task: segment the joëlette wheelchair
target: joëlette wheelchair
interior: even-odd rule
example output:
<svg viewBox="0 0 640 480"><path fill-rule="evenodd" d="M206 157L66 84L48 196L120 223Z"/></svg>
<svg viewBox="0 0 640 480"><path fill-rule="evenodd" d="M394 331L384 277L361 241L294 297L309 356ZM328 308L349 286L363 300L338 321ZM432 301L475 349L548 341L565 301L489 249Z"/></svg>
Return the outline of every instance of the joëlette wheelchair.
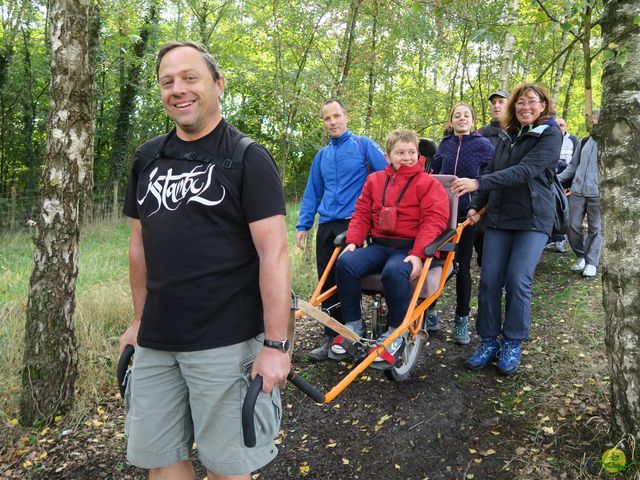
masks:
<svg viewBox="0 0 640 480"><path fill-rule="evenodd" d="M455 249L463 231L470 223L469 219L458 225L458 197L451 192L451 182L458 177L450 175L433 175L443 186L448 195L450 210L449 219L446 230L424 250L426 258L421 272L417 279L412 282L413 290L409 308L400 326L383 341L378 341L380 334L386 330L386 320L379 310L380 299L383 294L381 274L373 274L362 279L362 294L374 296L374 302L369 302L373 310L368 314L362 311L366 326L364 337L360 337L318 308L325 301L338 292L335 286L323 292L323 287L341 251L344 241L344 235L337 237L335 243L335 250L308 303L298 299L300 309L296 313L297 318L307 315L335 331L351 342L349 352L356 363L349 373L323 396L323 403L328 403L332 401L376 360L394 340L400 336L404 336L404 347L399 353L397 361L383 370L384 374L392 380L401 381L408 379L416 365L422 349L426 333L422 327L427 309L433 305L443 290L447 280L454 272L454 263Z"/></svg>

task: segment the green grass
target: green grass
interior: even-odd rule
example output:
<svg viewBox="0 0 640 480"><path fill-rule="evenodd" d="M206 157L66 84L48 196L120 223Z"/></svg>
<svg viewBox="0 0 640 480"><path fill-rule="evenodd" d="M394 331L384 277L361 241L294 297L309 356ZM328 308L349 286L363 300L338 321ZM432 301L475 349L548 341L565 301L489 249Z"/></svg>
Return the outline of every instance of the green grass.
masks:
<svg viewBox="0 0 640 480"><path fill-rule="evenodd" d="M128 222L124 220L114 224L95 225L84 228L81 234L76 295L76 308L74 317L79 350L79 378L76 410L80 412L113 390L113 366L116 359L118 338L131 319L132 311L128 286L127 248L128 240ZM0 290L1 294L0 311L0 374L4 380L0 389L0 416L16 417L20 388L20 372L23 354L23 342L29 279L31 274L33 244L30 237L25 233L0 236Z"/></svg>
<svg viewBox="0 0 640 480"><path fill-rule="evenodd" d="M76 414L80 416L107 395L116 394L113 375L117 358L117 347L119 338L132 319L132 311L128 279L128 245L129 223L125 218L118 222L93 225L83 228L81 232L78 262L78 273L76 293L76 308L74 316L79 350L79 372ZM0 377L4 379L0 386L0 417L16 417L20 390L20 375L23 353L23 342L29 279L31 274L33 245L31 237L26 233L0 235ZM292 276L292 288L301 297L308 298L316 284L315 249L310 247L303 251L295 247L295 225L298 213L297 205L288 205L287 224Z"/></svg>

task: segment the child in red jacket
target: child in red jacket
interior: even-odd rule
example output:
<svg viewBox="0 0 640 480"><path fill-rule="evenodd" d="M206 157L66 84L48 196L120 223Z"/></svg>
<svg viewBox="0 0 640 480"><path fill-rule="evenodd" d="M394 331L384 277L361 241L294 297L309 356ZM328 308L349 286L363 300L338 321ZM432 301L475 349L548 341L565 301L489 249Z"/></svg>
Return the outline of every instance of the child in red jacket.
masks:
<svg viewBox="0 0 640 480"><path fill-rule="evenodd" d="M418 138L414 131L400 129L392 132L387 138L385 156L389 164L384 171L376 172L369 175L356 205L346 236L347 244L339 258L336 267L336 281L342 308L342 317L347 327L361 336L365 333L361 310L361 277L382 271L382 280L388 311L388 329L380 339L385 339L400 325L408 308L412 292L410 281L418 276L422 268L425 247L445 230L449 215L449 207L447 194L439 182L424 172L424 159L418 155ZM402 346L403 337L398 337L387 350L395 360ZM334 354L343 354L347 351L342 344L335 344L331 347ZM371 242L367 248L360 248L369 234Z"/></svg>

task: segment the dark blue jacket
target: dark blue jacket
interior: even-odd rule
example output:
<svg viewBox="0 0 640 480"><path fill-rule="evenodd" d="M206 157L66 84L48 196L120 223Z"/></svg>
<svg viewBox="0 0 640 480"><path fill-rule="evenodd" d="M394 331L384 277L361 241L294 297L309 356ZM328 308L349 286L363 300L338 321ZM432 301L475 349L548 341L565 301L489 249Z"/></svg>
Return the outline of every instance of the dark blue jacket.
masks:
<svg viewBox="0 0 640 480"><path fill-rule="evenodd" d="M481 175L493 156L494 148L490 141L476 132L469 135L448 135L443 138L432 161L431 167L434 174L445 174L468 178L476 178ZM460 216L466 216L471 194L466 194L459 198L458 211Z"/></svg>
<svg viewBox="0 0 640 480"><path fill-rule="evenodd" d="M554 119L550 119L544 123L530 129L525 126L518 135L510 136L501 132L501 141L496 148L493 158L485 170L485 174L478 179L480 187L473 195L469 207L477 210L487 205L487 212L484 218L486 227L510 230L523 230L538 231L551 235L555 211L554 195L550 185L562 144L562 135Z"/></svg>
<svg viewBox="0 0 640 480"><path fill-rule="evenodd" d="M383 170L387 165L384 153L374 141L364 136L358 137L348 130L339 137L330 139L330 144L320 149L314 158L301 204L297 230L308 231L313 225L316 213L319 213L319 223L324 223L335 220L350 218L353 213L356 201L360 195L369 172Z"/></svg>

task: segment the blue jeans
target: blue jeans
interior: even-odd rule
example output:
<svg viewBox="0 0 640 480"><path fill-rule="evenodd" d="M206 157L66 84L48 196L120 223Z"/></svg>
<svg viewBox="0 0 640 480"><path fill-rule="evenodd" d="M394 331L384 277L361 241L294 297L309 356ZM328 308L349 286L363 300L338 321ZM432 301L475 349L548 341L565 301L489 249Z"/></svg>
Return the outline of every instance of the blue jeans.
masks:
<svg viewBox="0 0 640 480"><path fill-rule="evenodd" d="M524 340L528 338L530 327L531 293L534 272L548 239L546 233L528 231L502 230L487 228L485 232L483 256L478 298L478 317L476 321L476 331L482 337L497 337L501 333L505 338L513 340ZM502 325L502 304L503 290L506 304L504 323Z"/></svg>
<svg viewBox="0 0 640 480"><path fill-rule="evenodd" d="M382 280L385 298L388 310L388 315L387 319L389 326L396 327L400 325L408 308L412 293L410 282L410 275L412 267L411 262L402 262L408 254L409 248L396 249L376 244L363 248L359 248L352 252L346 252L339 257L336 266L336 281L338 292L342 307L342 319L344 323L356 322L362 318L361 305L361 278L374 273L382 272Z"/></svg>

